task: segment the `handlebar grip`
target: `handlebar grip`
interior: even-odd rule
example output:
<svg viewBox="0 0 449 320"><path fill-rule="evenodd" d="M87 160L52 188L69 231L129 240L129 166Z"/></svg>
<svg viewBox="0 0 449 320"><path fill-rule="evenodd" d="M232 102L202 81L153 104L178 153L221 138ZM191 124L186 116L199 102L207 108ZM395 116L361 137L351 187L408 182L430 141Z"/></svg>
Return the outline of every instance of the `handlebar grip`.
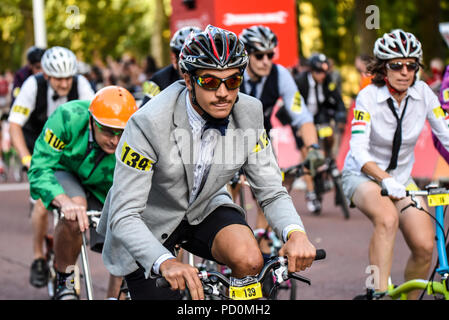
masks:
<svg viewBox="0 0 449 320"><path fill-rule="evenodd" d="M156 287L161 288L170 288L170 284L165 278L161 277L160 277L156 279Z"/></svg>
<svg viewBox="0 0 449 320"><path fill-rule="evenodd" d="M316 255L314 260L321 260L326 258L326 251L323 249L317 249L316 251Z"/></svg>
<svg viewBox="0 0 449 320"><path fill-rule="evenodd" d="M388 195L388 190L384 189L381 190L381 195L384 196L388 196L389 194Z"/></svg>

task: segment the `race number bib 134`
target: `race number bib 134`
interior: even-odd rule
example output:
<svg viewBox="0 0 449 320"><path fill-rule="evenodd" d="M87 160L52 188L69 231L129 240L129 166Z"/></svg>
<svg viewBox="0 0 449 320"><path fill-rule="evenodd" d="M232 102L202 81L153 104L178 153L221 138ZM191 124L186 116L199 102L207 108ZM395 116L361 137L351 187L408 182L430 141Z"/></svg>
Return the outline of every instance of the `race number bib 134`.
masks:
<svg viewBox="0 0 449 320"><path fill-rule="evenodd" d="M143 171L150 171L154 162L148 158L145 157L135 151L125 142L122 147L121 156L121 161L125 164L133 168Z"/></svg>

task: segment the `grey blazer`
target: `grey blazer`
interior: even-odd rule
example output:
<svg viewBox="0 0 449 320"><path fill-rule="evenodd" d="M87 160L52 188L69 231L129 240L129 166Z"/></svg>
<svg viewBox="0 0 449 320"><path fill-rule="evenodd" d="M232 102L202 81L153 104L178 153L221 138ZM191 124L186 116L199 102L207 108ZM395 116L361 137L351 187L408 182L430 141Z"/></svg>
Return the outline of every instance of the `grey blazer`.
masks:
<svg viewBox="0 0 449 320"><path fill-rule="evenodd" d="M198 224L219 206L234 207L244 215L244 210L233 202L225 186L243 165L248 181L271 226L280 237L285 227L292 224L303 225L287 191L282 185L281 174L270 143L263 127L262 105L259 100L241 93L230 116L230 122L225 136L219 136L215 149L213 162L203 187L195 201L189 206L189 196L192 189L194 168L193 157L192 135L186 109L186 95L187 91L184 81L178 81L163 91L133 115L128 122L116 151L116 164L112 186L107 196L97 231L106 236L102 255L105 266L113 275L124 276L138 269L137 261L144 267L146 277L151 276L152 266L159 257L169 252L162 244L171 234L185 217L191 225Z"/></svg>

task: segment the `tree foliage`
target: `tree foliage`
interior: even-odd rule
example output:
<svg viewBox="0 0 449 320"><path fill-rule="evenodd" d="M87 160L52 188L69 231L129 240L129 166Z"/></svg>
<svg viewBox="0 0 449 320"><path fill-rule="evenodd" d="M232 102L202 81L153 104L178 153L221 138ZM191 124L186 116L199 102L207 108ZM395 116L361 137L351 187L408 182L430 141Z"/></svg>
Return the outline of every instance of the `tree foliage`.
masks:
<svg viewBox="0 0 449 320"><path fill-rule="evenodd" d="M449 56L447 48L438 30L438 23L443 22L449 22L449 0L429 0L425 1L415 0L402 1L398 0L379 0L375 1L365 0L308 1L298 0L298 3L307 2L313 4L320 25L323 47L318 49L336 60L337 64L352 64L356 55L363 53L372 54L373 44L376 38L393 29L401 28L416 35L423 45L425 63L427 63L434 57L448 58ZM369 5L374 5L378 8L379 16L379 27L374 29L367 28L366 21L370 16L365 10Z"/></svg>
<svg viewBox="0 0 449 320"><path fill-rule="evenodd" d="M97 1L79 0L45 0L45 13L48 47L58 45L68 47L76 53L79 59L90 63L99 59L104 60L109 56L116 59L127 53L132 55L139 59L151 54L151 39L156 28L154 24L156 13L154 9L156 1L164 4L163 11L159 10L158 35L161 39L162 46L166 48L160 54L167 57L158 57L160 62L164 64L168 62L168 46L170 33L168 29L167 14L170 0L101 0ZM8 68L17 69L24 61L23 53L34 41L32 23L32 0L2 0L0 7L0 48L2 55L0 62L0 71ZM26 23L31 23L30 30L26 28ZM160 17L162 11L164 17Z"/></svg>
<svg viewBox="0 0 449 320"><path fill-rule="evenodd" d="M103 60L108 56L118 58L126 52L140 58L152 53L160 65L168 63L168 46L170 34L168 23L168 17L171 11L170 0L46 0L46 21L48 46L61 45L66 46L74 50L80 59L91 62L98 58ZM319 30L310 34L302 33L303 29L300 20L301 42L307 41L310 50L323 52L334 59L338 65L353 64L355 56L361 53L372 53L372 46L375 39L391 29L401 28L415 34L423 43L425 64L434 56L443 57L448 63L449 51L438 31L438 22L449 22L449 0L375 0L324 0L320 1L304 0L297 0L299 8L303 2L314 8L314 22ZM0 11L0 71L17 68L23 63L26 50L33 42L32 0L1 0ZM373 4L379 8L379 29L367 29L365 23L369 16L366 12L366 8Z"/></svg>

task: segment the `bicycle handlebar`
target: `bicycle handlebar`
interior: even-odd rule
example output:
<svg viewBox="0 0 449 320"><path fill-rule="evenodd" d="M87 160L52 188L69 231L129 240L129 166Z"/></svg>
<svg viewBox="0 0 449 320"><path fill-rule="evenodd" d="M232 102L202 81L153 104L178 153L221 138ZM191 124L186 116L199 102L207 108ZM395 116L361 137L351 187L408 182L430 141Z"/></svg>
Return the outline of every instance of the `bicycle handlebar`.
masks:
<svg viewBox="0 0 449 320"><path fill-rule="evenodd" d="M272 269L276 269L283 265L288 265L287 258L283 257L275 257L269 261L265 264L262 270L256 278L258 282L262 282L266 276ZM229 289L230 283L230 279L221 273L214 271L203 271L197 274L202 282L206 282L212 279L215 281L214 277L225 286ZM170 286L169 282L163 277L156 278L156 286L160 288L169 288ZM326 251L323 249L316 249L316 255L314 260L320 260L325 259L326 255Z"/></svg>
<svg viewBox="0 0 449 320"><path fill-rule="evenodd" d="M308 162L307 160L303 162L293 166L287 168L282 170L284 173L285 174L295 173L296 176L299 177L305 174L304 168L305 170L305 168L309 169L309 160Z"/></svg>
<svg viewBox="0 0 449 320"><path fill-rule="evenodd" d="M88 217L89 221L89 225L95 227L98 223L99 222L102 211L94 210L88 210L87 209L86 214ZM58 207L54 209L59 216L59 218L64 218L64 213L61 212L61 208Z"/></svg>
<svg viewBox="0 0 449 320"><path fill-rule="evenodd" d="M406 190L406 196L424 196L440 194L448 194L449 192L449 190L445 188L430 188L427 190ZM381 195L384 196L389 196L388 191L385 189L381 189Z"/></svg>

